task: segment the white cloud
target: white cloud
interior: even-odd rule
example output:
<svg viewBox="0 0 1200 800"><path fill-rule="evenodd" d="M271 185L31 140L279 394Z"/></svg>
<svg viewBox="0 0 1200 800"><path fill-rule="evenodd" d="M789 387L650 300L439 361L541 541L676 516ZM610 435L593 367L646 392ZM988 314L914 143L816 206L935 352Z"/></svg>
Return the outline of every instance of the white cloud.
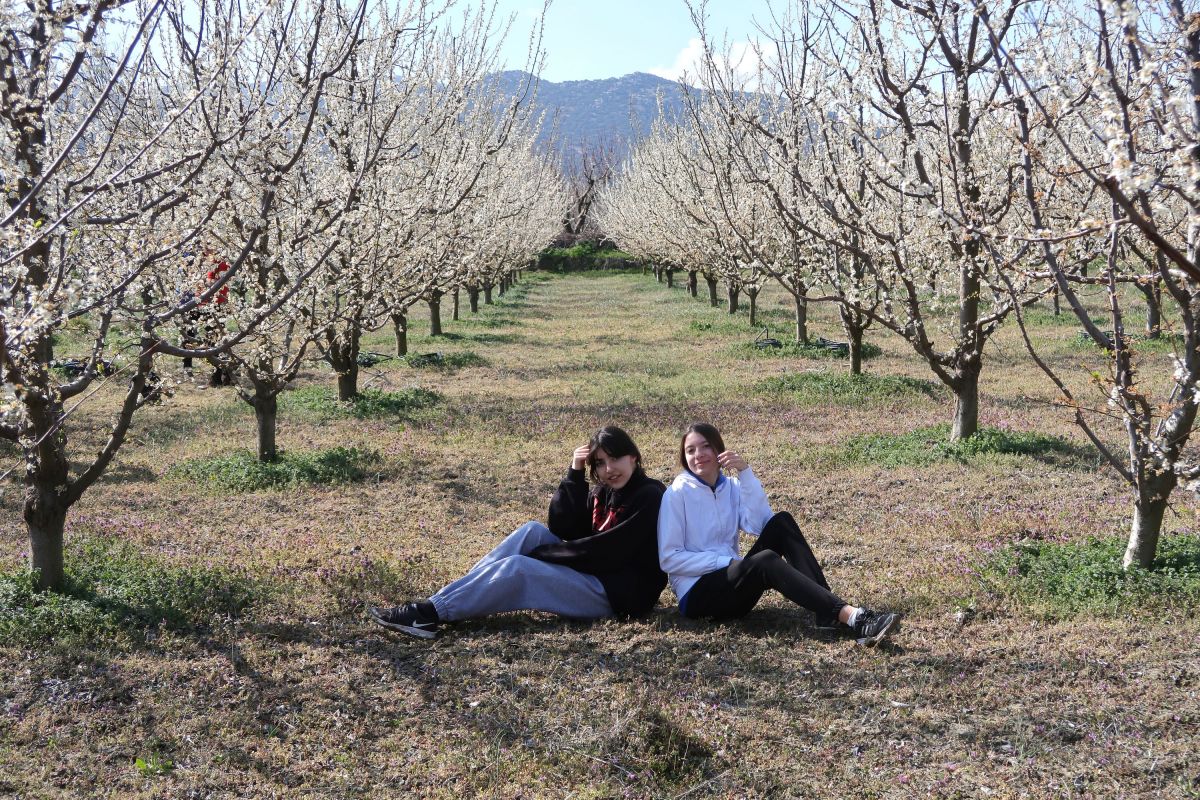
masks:
<svg viewBox="0 0 1200 800"><path fill-rule="evenodd" d="M686 76L686 82L694 83L704 57L703 42L699 37L693 37L677 55L672 66L651 68L646 72L670 80L680 80ZM745 83L745 88L752 89L756 88L759 59L751 42L747 41L731 42L728 48L728 60L719 50L716 54L719 64L732 64L739 76Z"/></svg>
<svg viewBox="0 0 1200 800"><path fill-rule="evenodd" d="M702 59L703 53L702 39L693 36L684 48L677 55L673 64L668 67L657 67L646 70L651 74L670 80L679 80L685 72L690 75L695 75L698 71L698 65Z"/></svg>

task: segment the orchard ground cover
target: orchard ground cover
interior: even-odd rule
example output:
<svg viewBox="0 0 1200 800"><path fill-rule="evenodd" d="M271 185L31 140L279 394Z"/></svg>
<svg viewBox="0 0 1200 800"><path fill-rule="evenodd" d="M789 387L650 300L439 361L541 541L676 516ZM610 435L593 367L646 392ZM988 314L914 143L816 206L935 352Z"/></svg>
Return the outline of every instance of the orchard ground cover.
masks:
<svg viewBox="0 0 1200 800"><path fill-rule="evenodd" d="M868 435L894 435L903 446L949 420L952 400L940 390L899 391L931 378L899 340L867 333L882 350L863 369L890 391L819 378L845 369L826 357L761 357L740 346L757 335L743 321L635 273L579 273L552 278L534 273L476 318L446 323L448 337L426 338L414 313L411 353L443 353L439 369L389 359L363 372L362 386L379 392L363 411L331 404L332 375L314 367L281 404L279 444L297 459L339 448L370 454L351 481L240 491L236 479L220 492L188 476L190 467L253 447L253 415L232 393L182 382L172 400L144 413L117 464L67 520L72 597L37 606L19 577L26 543L16 483L2 491L0 671L0 793L28 797L908 797L1186 797L1200 794L1194 744L1200 733L1197 598L1186 579L1195 554L1196 504L1181 493L1168 527L1176 570L1147 594L1066 605L1045 593L1046 550L1125 534L1129 494L1096 463L1009 327L990 344L983 376L982 425L1030 447L885 463L862 457L850 444ZM573 449L601 424L616 421L635 435L652 475L669 480L680 429L691 419L711 419L757 469L776 508L794 512L841 595L905 612L903 631L875 651L815 631L810 617L773 595L743 622L712 626L678 618L669 590L647 620L580 624L528 613L462 623L433 644L400 638L370 625L364 607L424 595L463 572L507 532L544 509ZM1076 327L1039 309L1029 329L1054 365L1069 369L1085 393L1089 352L1074 345ZM81 453L98 446L111 396L101 393L78 412L92 434L72 443ZM775 335L787 330L791 300L768 288L759 304ZM813 307L813 332L840 339L832 309ZM1170 359L1147 356L1143 380L1166 379ZM389 352L387 330L374 334L364 349ZM174 602L153 602L156 593L179 593Z"/></svg>

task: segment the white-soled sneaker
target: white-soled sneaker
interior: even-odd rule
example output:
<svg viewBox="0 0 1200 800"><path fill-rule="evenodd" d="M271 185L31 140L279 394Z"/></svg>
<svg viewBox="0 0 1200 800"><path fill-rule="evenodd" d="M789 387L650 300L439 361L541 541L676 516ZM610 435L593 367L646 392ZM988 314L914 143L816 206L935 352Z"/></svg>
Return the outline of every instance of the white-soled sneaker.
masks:
<svg viewBox="0 0 1200 800"><path fill-rule="evenodd" d="M875 645L891 632L898 630L900 618L899 613L874 611L864 608L860 613L853 627L853 631L858 644L870 647Z"/></svg>
<svg viewBox="0 0 1200 800"><path fill-rule="evenodd" d="M379 607L369 607L369 615L375 623L385 628L419 638L428 639L437 638L440 634L440 621L421 612L416 603L409 602L400 606L387 608Z"/></svg>

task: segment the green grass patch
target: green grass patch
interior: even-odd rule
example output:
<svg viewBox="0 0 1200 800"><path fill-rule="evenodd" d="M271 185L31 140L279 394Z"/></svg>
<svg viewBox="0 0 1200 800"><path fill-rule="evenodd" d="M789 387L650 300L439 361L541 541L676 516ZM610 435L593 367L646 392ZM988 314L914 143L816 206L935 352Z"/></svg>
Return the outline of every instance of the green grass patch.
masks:
<svg viewBox="0 0 1200 800"><path fill-rule="evenodd" d="M28 646L50 641L68 646L111 640L115 637L145 640L145 633L156 629L187 630L205 627L219 620L240 617L265 594L265 586L241 573L220 567L173 564L140 552L133 544L112 538L90 538L69 545L65 555L66 589L61 593L36 591L31 571L17 570L0 573L0 643Z"/></svg>
<svg viewBox="0 0 1200 800"><path fill-rule="evenodd" d="M237 451L228 455L189 461L172 468L168 473L171 477L188 481L223 492L249 492L267 489L283 489L304 485L344 484L362 480L378 466L380 458L376 453L356 448L335 447L323 450L301 452L281 451L276 461L267 463L259 461L252 451Z"/></svg>
<svg viewBox="0 0 1200 800"><path fill-rule="evenodd" d="M1112 615L1134 610L1167 608L1175 610L1200 606L1200 538L1193 534L1177 534L1162 537L1152 569L1132 568L1124 571L1120 565L1127 541L1121 537L1090 537L1082 541L1037 541L1021 542L995 549L983 558L975 574L986 591L1034 608L1050 617L1065 617L1080 613Z"/></svg>
<svg viewBox="0 0 1200 800"><path fill-rule="evenodd" d="M520 327L525 324L521 321L510 316L472 314L468 308L465 313L460 315L460 320L452 322L454 326L471 327L477 327L491 329L509 327Z"/></svg>
<svg viewBox="0 0 1200 800"><path fill-rule="evenodd" d="M408 417L415 412L435 406L442 401L441 395L431 390L416 387L396 392L390 392L374 389L363 390L357 397L347 401L338 401L334 390L321 386L309 386L284 392L279 398L280 411L286 413L299 413L324 420L349 417L358 418Z"/></svg>
<svg viewBox="0 0 1200 800"><path fill-rule="evenodd" d="M1161 354L1182 352L1185 348L1186 344L1184 335L1175 332L1163 331L1157 338L1150 338L1140 334L1132 335L1127 333L1125 337L1126 346L1139 353L1154 353ZM1101 350L1087 334L1081 329L1077 335L1069 340L1074 349L1092 351Z"/></svg>
<svg viewBox="0 0 1200 800"><path fill-rule="evenodd" d="M410 354L402 359L410 368L418 369L452 370L467 367L486 366L490 363L483 357L470 350L447 353L437 352Z"/></svg>
<svg viewBox="0 0 1200 800"><path fill-rule="evenodd" d="M712 333L725 335L746 336L751 335L751 331L747 327L745 323L736 319L724 319L719 321L709 320L692 320L688 327L689 332Z"/></svg>
<svg viewBox="0 0 1200 800"><path fill-rule="evenodd" d="M950 425L942 424L897 435L879 434L868 434L851 438L846 445L845 454L849 461L887 466L920 466L949 461L966 462L978 458L999 455L1018 455L1038 457L1080 458L1080 449L1061 438L1032 432L1016 432L987 427L980 428L973 437L957 442L949 441Z"/></svg>
<svg viewBox="0 0 1200 800"><path fill-rule="evenodd" d="M922 396L935 397L940 389L931 381L900 376L822 372L804 372L766 378L755 387L758 392L771 395L786 395L796 402L807 404L818 404L831 402L843 405L868 405L900 399L911 399Z"/></svg>
<svg viewBox="0 0 1200 800"><path fill-rule="evenodd" d="M805 344L792 341L783 341L780 347L759 347L752 341L739 344L737 348L740 354L761 358L800 358L838 360L848 360L850 354L813 343ZM863 361L874 358L882 354L882 349L876 345L868 342L862 342L862 356Z"/></svg>
<svg viewBox="0 0 1200 800"><path fill-rule="evenodd" d="M436 337L430 337L431 342L436 340L457 341L468 341L480 344L509 344L521 341L523 336L513 333L496 333L486 332L468 333L446 332Z"/></svg>
<svg viewBox="0 0 1200 800"><path fill-rule="evenodd" d="M1080 324L1077 317L1070 308L1064 303L1060 314L1055 315L1052 308L1039 306L1031 306L1022 310L1022 318L1028 326L1043 327L1079 327ZM1102 320L1092 318L1094 323L1100 325L1104 324ZM1015 313L1011 318L1015 324L1016 318Z"/></svg>
<svg viewBox="0 0 1200 800"><path fill-rule="evenodd" d="M161 754L156 753L152 753L144 757L137 757L135 760L135 768L142 777L156 777L170 774L174 768L173 762Z"/></svg>
<svg viewBox="0 0 1200 800"><path fill-rule="evenodd" d="M534 287L548 280L548 276L533 274L524 277L521 282L510 285L507 291L500 295L496 296L491 307L500 310L516 306L523 305L528 294Z"/></svg>

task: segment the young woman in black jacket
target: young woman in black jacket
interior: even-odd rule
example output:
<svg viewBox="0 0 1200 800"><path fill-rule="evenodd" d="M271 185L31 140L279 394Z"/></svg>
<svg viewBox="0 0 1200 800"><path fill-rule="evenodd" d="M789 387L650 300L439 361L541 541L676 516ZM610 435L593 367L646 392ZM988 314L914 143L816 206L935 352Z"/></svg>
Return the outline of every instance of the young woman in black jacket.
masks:
<svg viewBox="0 0 1200 800"><path fill-rule="evenodd" d="M386 628L421 638L436 638L442 623L516 610L541 610L580 620L645 614L653 607L667 580L658 563L656 527L664 484L645 475L637 446L624 430L608 425L573 453L571 466L550 502L548 526L534 520L518 528L463 576L424 600L389 608L370 608L371 619ZM583 472L588 466L595 485L590 490Z"/></svg>

